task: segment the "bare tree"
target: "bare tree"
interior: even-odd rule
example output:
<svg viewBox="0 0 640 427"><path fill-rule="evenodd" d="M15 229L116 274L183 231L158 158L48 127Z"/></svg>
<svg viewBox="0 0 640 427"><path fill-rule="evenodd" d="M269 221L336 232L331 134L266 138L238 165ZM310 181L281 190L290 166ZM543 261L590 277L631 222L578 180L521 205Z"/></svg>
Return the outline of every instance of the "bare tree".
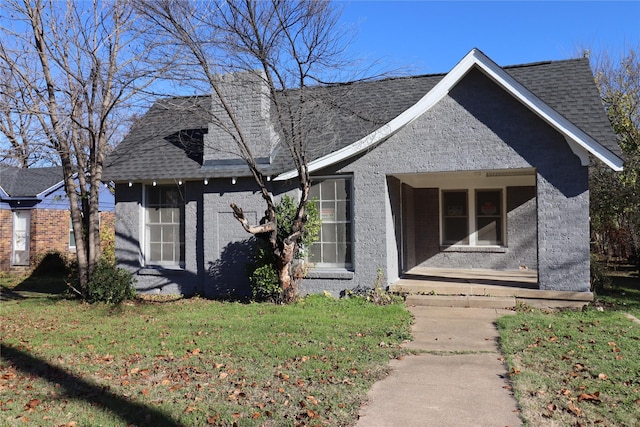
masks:
<svg viewBox="0 0 640 427"><path fill-rule="evenodd" d="M46 147L54 153L63 169L64 185L69 199L72 223L76 241L80 288L75 291L83 296L90 276L100 256L99 217L98 207L103 165L110 138L118 128L117 117L121 110L152 82L158 67L144 68L148 54L136 42L140 28L133 10L127 1L60 2L55 0L5 0L0 11L1 20L0 70L3 74L2 108L0 122L0 130L16 149L23 152L22 159L28 163L31 155L30 144L34 135L40 135L46 142Z"/></svg>
<svg viewBox="0 0 640 427"><path fill-rule="evenodd" d="M138 7L158 29L153 40L161 40L170 48L183 50L182 63L173 65L174 79L184 82L186 78L213 93L211 123L227 134L230 142L216 148L221 152L226 151L244 160L256 183L266 206L265 214L259 224L250 224L241 207L231 204L235 217L246 231L267 241L275 256L275 266L285 301L291 301L297 293L297 284L292 275L292 265L305 224L311 182L308 169L310 133L323 131L317 108L324 101L318 96L323 77L344 67L343 51L346 32L339 26L337 13L328 1L235 0L222 2L200 2L165 0L138 0ZM276 141L261 141L264 145L286 151L297 173L300 195L291 229L278 233L275 205L263 167L257 160L256 149L250 130L238 111L245 100L230 95L227 87L234 84L240 86L254 85L252 90L267 97L271 109L269 125ZM311 126L310 114L316 119L315 126Z"/></svg>
<svg viewBox="0 0 640 427"><path fill-rule="evenodd" d="M605 52L595 57L596 81L606 110L614 131L618 138L618 143L624 159L624 171L614 172L600 165L593 166L590 170L592 235L599 251L606 254L626 258L631 261L640 269L640 56L640 45L629 47L619 61L614 59L611 54Z"/></svg>

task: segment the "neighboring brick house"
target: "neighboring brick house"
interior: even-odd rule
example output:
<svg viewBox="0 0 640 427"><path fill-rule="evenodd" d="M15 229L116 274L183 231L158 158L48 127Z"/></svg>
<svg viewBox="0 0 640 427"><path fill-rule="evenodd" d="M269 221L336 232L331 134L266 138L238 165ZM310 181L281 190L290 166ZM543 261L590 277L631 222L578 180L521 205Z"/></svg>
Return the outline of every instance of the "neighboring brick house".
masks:
<svg viewBox="0 0 640 427"><path fill-rule="evenodd" d="M380 268L389 285L415 266L462 269L529 270L537 274L537 289L590 293L588 165L597 160L618 171L623 167L616 141L598 94L587 58L501 67L474 48L447 74L406 77L317 88L318 118L310 124L309 167L314 179L311 196L319 198L322 227L320 241L309 248L313 267L302 285L302 292L337 292L357 286L372 286ZM209 96L160 99L136 124L106 162L105 178L116 183L116 254L120 264L137 274L138 291L214 295L248 292L245 266L250 253L250 238L234 218L229 203L235 202L255 224L261 217L264 206L246 166L229 155L228 135L209 122L207 112L218 109ZM274 195L296 194L296 172L270 121L269 102L259 85L234 86L230 83L222 90L242 101L238 113L255 139L254 151ZM320 107L324 99L331 101L332 110Z"/></svg>
<svg viewBox="0 0 640 427"><path fill-rule="evenodd" d="M29 268L34 266L34 261L47 252L54 251L67 255L75 253L75 239L71 228L69 204L64 189L62 167L29 168L25 169L0 164L0 271L8 271L15 267ZM101 223L108 227L113 227L114 219L114 198L112 193L103 186L100 196Z"/></svg>

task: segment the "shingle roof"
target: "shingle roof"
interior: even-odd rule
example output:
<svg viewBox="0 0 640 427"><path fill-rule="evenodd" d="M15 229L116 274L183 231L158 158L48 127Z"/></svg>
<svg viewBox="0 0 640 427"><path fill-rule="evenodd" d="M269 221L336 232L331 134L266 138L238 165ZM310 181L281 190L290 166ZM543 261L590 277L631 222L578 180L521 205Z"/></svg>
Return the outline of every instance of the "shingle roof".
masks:
<svg viewBox="0 0 640 427"><path fill-rule="evenodd" d="M190 138L190 152L186 154L184 144L176 143L176 135L185 130L208 129L207 114L211 101L209 96L162 99L157 101L132 129L130 133L109 157L104 174L104 180L142 180L180 178L184 179L223 176L243 176L247 168L226 169L218 172L201 170L201 152L192 148L194 139ZM309 144L309 161L321 157L356 141L393 119L413 105L435 86L446 74L436 74L359 82L312 89L317 103L330 103L332 108L317 108L315 120L317 129ZM588 59L572 59L504 67L505 71L552 108L615 154L619 154L617 143L595 85ZM273 162L268 173L276 174L292 168L284 147L275 149Z"/></svg>
<svg viewBox="0 0 640 427"><path fill-rule="evenodd" d="M46 190L63 181L62 167L28 168L24 169L2 164L0 164L0 186L9 197L34 197Z"/></svg>

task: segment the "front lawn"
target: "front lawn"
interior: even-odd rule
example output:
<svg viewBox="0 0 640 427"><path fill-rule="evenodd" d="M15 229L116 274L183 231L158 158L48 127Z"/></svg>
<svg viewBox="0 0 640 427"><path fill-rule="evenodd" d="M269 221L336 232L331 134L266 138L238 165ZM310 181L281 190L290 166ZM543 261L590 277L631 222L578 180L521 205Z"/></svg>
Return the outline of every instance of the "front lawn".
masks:
<svg viewBox="0 0 640 427"><path fill-rule="evenodd" d="M522 416L528 426L630 426L640 426L640 325L629 318L628 313L640 319L640 280L629 276L623 280L614 279L613 285L597 297L593 305L581 311L553 311L535 310L524 307L514 316L507 316L498 320L502 346L509 367L515 394L522 411Z"/></svg>
<svg viewBox="0 0 640 427"><path fill-rule="evenodd" d="M241 426L352 425L371 384L386 374L388 361L405 353L398 345L410 336L411 315L402 305L376 306L358 299L340 300L314 295L289 306L213 302L197 298L167 302L134 302L115 307L83 304L76 301L49 299L14 299L0 303L0 332L2 336L0 367L0 424L12 426L45 425L160 426L223 426L236 424Z"/></svg>

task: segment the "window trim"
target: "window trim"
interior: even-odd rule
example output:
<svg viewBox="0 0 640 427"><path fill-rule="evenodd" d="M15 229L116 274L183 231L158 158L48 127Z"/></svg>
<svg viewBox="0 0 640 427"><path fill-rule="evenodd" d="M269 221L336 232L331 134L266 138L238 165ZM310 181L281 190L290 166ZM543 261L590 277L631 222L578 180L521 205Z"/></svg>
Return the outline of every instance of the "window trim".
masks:
<svg viewBox="0 0 640 427"><path fill-rule="evenodd" d="M68 247L70 251L78 250L77 249L77 248L74 229L73 228L73 224L72 219L70 214L69 216L69 225L68 236L69 242ZM73 245L71 244L72 238L73 235Z"/></svg>
<svg viewBox="0 0 640 427"><path fill-rule="evenodd" d="M439 228L440 235L440 244L442 248L506 248L508 243L507 226L506 195L506 188L503 186L488 187L481 186L477 187L457 188L439 188L440 206L439 210L440 224ZM477 220L478 214L476 208L477 193L485 191L496 191L500 193L500 204L501 232L501 243L497 244L478 244L478 237ZM448 243L445 241L444 226L445 217L444 212L444 194L452 192L464 192L467 196L467 210L466 214L467 218L467 243Z"/></svg>
<svg viewBox="0 0 640 427"><path fill-rule="evenodd" d="M142 184L142 200L140 213L141 255L141 266L145 268L156 269L170 269L181 270L185 269L185 236L186 232L185 217L186 207L185 192L186 184L164 183L158 183L157 185L147 184ZM148 197L148 192L149 188L153 188L168 187L166 186L177 187L181 195L182 202L179 206L180 210L179 237L181 241L179 258L178 262L160 261L149 261L150 249L149 233L147 221Z"/></svg>
<svg viewBox="0 0 640 427"><path fill-rule="evenodd" d="M354 198L353 175L345 175L336 174L332 175L310 176L311 186L319 180L327 180L331 179L338 180L345 180L348 184L350 198L348 199L350 216L348 221L331 221L327 223L340 223L349 224L350 226L349 247L350 256L351 262L342 264L336 263L327 263L310 261L315 269L324 271L335 270L353 271L354 267L354 220L353 216ZM321 244L321 234L318 241L313 244ZM325 223L320 216L321 224ZM319 214L321 217L321 210L319 206ZM310 249L306 252L310 254ZM311 201L312 197L310 196L309 200Z"/></svg>

